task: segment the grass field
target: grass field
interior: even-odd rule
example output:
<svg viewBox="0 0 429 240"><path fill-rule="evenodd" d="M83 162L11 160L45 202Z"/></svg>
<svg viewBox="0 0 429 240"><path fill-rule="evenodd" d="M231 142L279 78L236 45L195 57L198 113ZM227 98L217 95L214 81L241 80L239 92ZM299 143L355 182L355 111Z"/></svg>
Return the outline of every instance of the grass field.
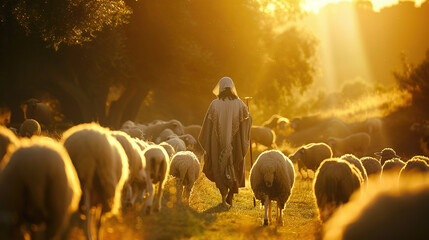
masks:
<svg viewBox="0 0 429 240"><path fill-rule="evenodd" d="M305 181L297 176L291 197L286 205L283 216L284 226L277 225L263 226L263 219L264 211L257 200L257 206L253 207L253 194L248 183L235 197L231 208L225 208L220 205L221 199L220 194L214 183L201 174L194 186L190 201L190 206L180 205L175 201L175 194L174 179L169 179L165 187L165 192L161 211L147 216L140 209L126 214L121 219L109 218L103 228L104 239L236 239L321 239L321 226L312 192L312 183L309 179ZM84 239L82 230L75 228L69 239ZM273 205L273 222L275 222L275 205Z"/></svg>

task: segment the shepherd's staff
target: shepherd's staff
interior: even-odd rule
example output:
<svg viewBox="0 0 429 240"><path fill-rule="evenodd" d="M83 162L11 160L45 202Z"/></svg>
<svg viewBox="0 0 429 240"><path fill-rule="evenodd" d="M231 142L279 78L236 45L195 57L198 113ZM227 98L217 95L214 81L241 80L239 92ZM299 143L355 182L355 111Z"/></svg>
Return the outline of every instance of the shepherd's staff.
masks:
<svg viewBox="0 0 429 240"><path fill-rule="evenodd" d="M250 132L249 135L249 142L250 150L249 148L250 152L250 165L251 163L250 169L252 168L253 164L252 141L250 136ZM250 100L253 98L251 97L245 97L244 99L246 104L248 108L249 114L250 115L249 99ZM254 196L253 197L253 202L255 208L256 206L256 200Z"/></svg>

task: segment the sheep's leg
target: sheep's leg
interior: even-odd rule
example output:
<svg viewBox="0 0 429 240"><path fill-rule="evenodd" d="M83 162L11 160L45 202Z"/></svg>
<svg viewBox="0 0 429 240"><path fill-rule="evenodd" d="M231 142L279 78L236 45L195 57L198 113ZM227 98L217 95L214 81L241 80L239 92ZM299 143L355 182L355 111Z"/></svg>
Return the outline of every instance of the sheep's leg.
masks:
<svg viewBox="0 0 429 240"><path fill-rule="evenodd" d="M284 225L283 221L282 212L283 211L282 206L281 207L277 201L277 212L278 210L277 219L277 223L282 226Z"/></svg>
<svg viewBox="0 0 429 240"><path fill-rule="evenodd" d="M268 211L269 199L268 195L266 195L264 201L264 209L265 213L264 216L264 225L268 225Z"/></svg>
<svg viewBox="0 0 429 240"><path fill-rule="evenodd" d="M154 211L159 212L161 209L161 202L163 194L163 189L162 182L159 182L158 186L158 190L156 196L154 208Z"/></svg>
<svg viewBox="0 0 429 240"><path fill-rule="evenodd" d="M103 232L101 228L103 216L103 211L101 206L98 206L96 210L96 226L97 236L97 240L99 239L103 239Z"/></svg>
<svg viewBox="0 0 429 240"><path fill-rule="evenodd" d="M84 201L85 212L86 220L85 228L86 236L87 240L92 240L92 233L91 229L92 225L92 220L90 210L90 195L87 190L86 193L84 197L85 198Z"/></svg>
<svg viewBox="0 0 429 240"><path fill-rule="evenodd" d="M147 191L149 194L149 195L146 200L145 207L146 205L146 213L148 216L151 212L152 210L153 198L154 200L153 191L153 185L151 181L149 179L147 182Z"/></svg>
<svg viewBox="0 0 429 240"><path fill-rule="evenodd" d="M185 197L188 205L189 205L191 190L192 192L192 185L190 184L188 185L186 185L185 188Z"/></svg>
<svg viewBox="0 0 429 240"><path fill-rule="evenodd" d="M180 205L182 202L182 197L183 187L182 182L180 178L176 178L176 191L177 201Z"/></svg>
<svg viewBox="0 0 429 240"><path fill-rule="evenodd" d="M270 200L268 200L268 209L269 207L268 212L268 219L271 224L272 222L272 201Z"/></svg>

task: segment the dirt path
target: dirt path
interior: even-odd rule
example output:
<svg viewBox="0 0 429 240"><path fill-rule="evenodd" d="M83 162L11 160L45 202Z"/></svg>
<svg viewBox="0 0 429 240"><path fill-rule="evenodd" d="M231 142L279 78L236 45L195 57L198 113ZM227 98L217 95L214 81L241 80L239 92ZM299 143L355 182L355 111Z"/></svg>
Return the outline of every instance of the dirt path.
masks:
<svg viewBox="0 0 429 240"><path fill-rule="evenodd" d="M175 191L173 178L166 183L166 190L163 203L163 209L158 213L154 213L149 216L145 216L142 211L137 211L127 214L120 220L112 218L107 221L104 228L104 239L223 239L320 239L321 225L318 217L311 188L311 181L303 181L297 177L291 198L287 204L284 213L284 226L273 225L266 227L262 226L264 212L257 200L257 207L253 208L252 192L249 186L240 190L239 194L235 197L232 208L227 209L219 205L220 201L220 195L215 185L202 174L195 184L191 199L190 207L177 205L174 201ZM82 231L75 229L70 239L84 239ZM275 221L275 207L272 207L273 218Z"/></svg>

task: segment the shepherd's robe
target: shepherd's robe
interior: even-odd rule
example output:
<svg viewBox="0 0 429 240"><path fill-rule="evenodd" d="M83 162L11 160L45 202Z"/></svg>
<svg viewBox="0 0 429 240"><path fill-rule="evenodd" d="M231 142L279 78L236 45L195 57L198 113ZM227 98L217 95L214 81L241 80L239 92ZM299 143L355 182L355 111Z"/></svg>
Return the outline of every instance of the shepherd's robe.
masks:
<svg viewBox="0 0 429 240"><path fill-rule="evenodd" d="M250 129L252 124L252 119L245 104L240 99L230 100L226 100L214 99L210 105L206 114L199 137L199 142L205 151L203 171L208 179L216 183L216 186L222 191L228 190L232 193L238 193L238 188L245 186L245 159L249 146Z"/></svg>

